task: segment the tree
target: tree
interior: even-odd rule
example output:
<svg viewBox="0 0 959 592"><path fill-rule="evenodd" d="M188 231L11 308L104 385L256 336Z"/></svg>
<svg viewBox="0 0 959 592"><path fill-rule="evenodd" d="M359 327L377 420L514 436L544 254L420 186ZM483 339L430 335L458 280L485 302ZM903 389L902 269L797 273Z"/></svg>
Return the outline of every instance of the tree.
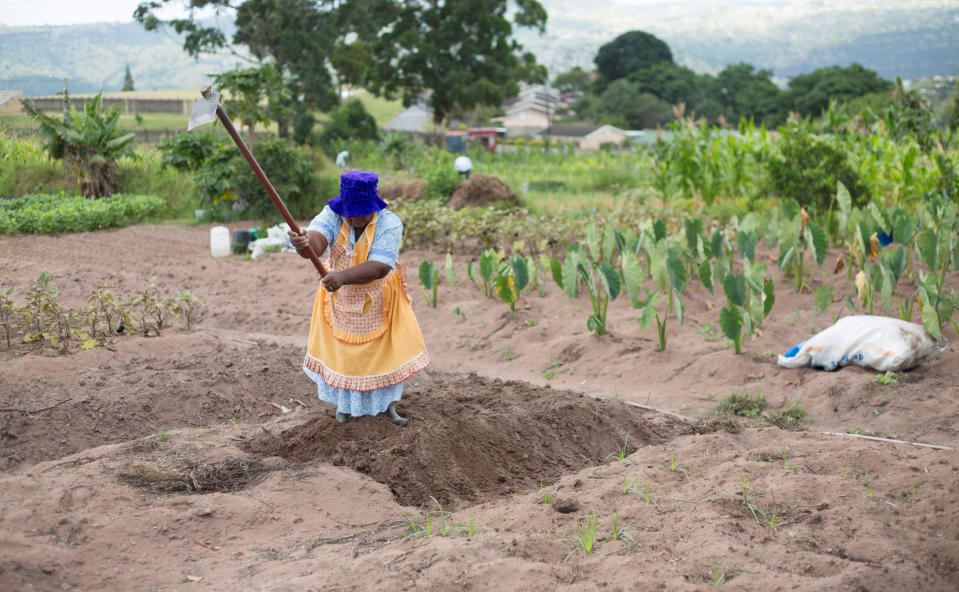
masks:
<svg viewBox="0 0 959 592"><path fill-rule="evenodd" d="M771 81L772 70L754 70L754 66L744 63L727 66L716 78L719 95L714 97L722 103L724 117L734 125L742 118L751 118L771 124L778 123L783 119L780 109L780 96L782 91Z"/></svg>
<svg viewBox="0 0 959 592"><path fill-rule="evenodd" d="M225 110L246 125L250 144L255 142L255 125L265 124L274 119L287 119L291 114L289 90L283 83L282 77L274 64L268 63L261 67L230 71L213 76L217 87L227 92L229 96L222 103Z"/></svg>
<svg viewBox="0 0 959 592"><path fill-rule="evenodd" d="M406 106L416 103L425 91L430 91L428 103L433 112L434 123L438 128L454 108L469 109L478 105L498 105L506 97L518 93L518 81L539 82L546 80L546 71L530 52L520 54L522 47L512 38L513 26L534 28L542 32L545 28L546 12L537 0L516 0L511 22L507 15L508 0L400 0L395 3L396 12L372 44L372 58L367 75L368 88L389 97L400 95Z"/></svg>
<svg viewBox="0 0 959 592"><path fill-rule="evenodd" d="M672 55L668 45L651 34L641 31L631 31L622 34L609 43L601 46L594 60L598 71L602 78L604 86L616 80L660 62L672 62Z"/></svg>
<svg viewBox="0 0 959 592"><path fill-rule="evenodd" d="M84 197L94 198L112 195L117 188L117 171L116 161L119 157L132 154L132 146L135 134L131 132L124 134L116 127L122 109L115 105L103 111L101 94L99 93L91 100L85 101L82 113L71 106L61 120L49 116L22 101L23 106L29 116L39 123L40 131L46 142L48 152L52 158L64 160L67 165L72 168Z"/></svg>
<svg viewBox="0 0 959 592"><path fill-rule="evenodd" d="M332 145L335 141L350 139L375 141L379 139L379 130L374 119L368 112L361 101L356 98L351 98L341 107L331 114L329 123L325 125L319 141L332 152Z"/></svg>
<svg viewBox="0 0 959 592"><path fill-rule="evenodd" d="M600 107L601 121L622 127L624 125L630 129L647 129L654 128L672 118L672 111L670 105L650 93L642 93L638 85L626 79L620 79L613 82L600 96Z"/></svg>
<svg viewBox="0 0 959 592"><path fill-rule="evenodd" d="M135 91L132 75L128 64L126 67L124 82L121 92Z"/></svg>
<svg viewBox="0 0 959 592"><path fill-rule="evenodd" d="M789 88L782 99L785 108L805 116L819 117L828 105L831 98L846 101L873 93L889 91L893 86L891 82L879 78L876 72L865 68L859 64L854 63L847 67L836 66L818 69L810 73L796 76L789 81Z"/></svg>
<svg viewBox="0 0 959 592"><path fill-rule="evenodd" d="M585 71L581 67L577 66L567 72L557 75L553 82L553 86L558 89L561 93L567 94L575 92L586 92L590 90L591 84L590 73Z"/></svg>

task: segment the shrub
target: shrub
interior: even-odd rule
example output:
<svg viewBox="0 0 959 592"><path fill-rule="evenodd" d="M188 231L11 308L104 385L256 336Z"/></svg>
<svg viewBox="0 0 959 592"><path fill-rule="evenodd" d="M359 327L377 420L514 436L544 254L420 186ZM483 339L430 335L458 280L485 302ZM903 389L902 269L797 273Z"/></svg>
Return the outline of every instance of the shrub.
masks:
<svg viewBox="0 0 959 592"><path fill-rule="evenodd" d="M329 150L333 150L333 144L338 141L347 140L368 140L375 141L379 140L379 131L375 120L369 113L359 99L353 98L331 113L330 120L324 127L320 137L321 144Z"/></svg>
<svg viewBox="0 0 959 592"><path fill-rule="evenodd" d="M783 136L779 143L780 154L771 158L768 163L771 185L781 199L794 199L801 205L819 212L829 210L836 193L837 181L842 181L849 191L855 206L863 206L868 200L867 190L857 173L848 162L844 153L823 137L809 133L797 123L783 128Z"/></svg>
<svg viewBox="0 0 959 592"><path fill-rule="evenodd" d="M729 414L747 417L759 417L766 404L764 396L760 393L753 395L745 393L733 393L727 398L719 402L716 409L717 413L724 414Z"/></svg>
<svg viewBox="0 0 959 592"><path fill-rule="evenodd" d="M267 174L274 187L294 216L303 217L304 203L312 203L312 196L314 192L312 169L313 163L307 150L298 148L283 139L258 142L254 149L255 156L260 165ZM269 221L278 220L281 216L259 180L240 154L237 154L234 166L237 172L232 185L239 198L247 203L250 214L258 220Z"/></svg>
<svg viewBox="0 0 959 592"><path fill-rule="evenodd" d="M209 132L191 132L177 135L162 141L158 147L163 154L162 163L177 169L195 171L213 154L222 143L220 139L216 134Z"/></svg>
<svg viewBox="0 0 959 592"><path fill-rule="evenodd" d="M45 233L87 231L116 226L125 226L142 219L157 215L164 210L166 205L163 199L155 196L117 194L108 198L92 200L79 196L68 196L62 193L57 195L30 195L8 200L0 200L0 233L8 234L19 233Z"/></svg>

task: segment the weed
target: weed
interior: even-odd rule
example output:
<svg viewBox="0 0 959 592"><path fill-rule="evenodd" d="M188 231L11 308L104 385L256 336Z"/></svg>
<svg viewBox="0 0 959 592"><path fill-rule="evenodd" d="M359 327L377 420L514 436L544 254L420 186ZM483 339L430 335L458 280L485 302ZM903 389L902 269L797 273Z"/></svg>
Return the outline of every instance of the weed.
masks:
<svg viewBox="0 0 959 592"><path fill-rule="evenodd" d="M766 404L764 396L759 392L753 395L744 392L740 393L734 393L725 399L719 402L716 408L717 413L722 414L729 414L747 417L759 417Z"/></svg>
<svg viewBox="0 0 959 592"><path fill-rule="evenodd" d="M512 361L520 356L514 351L511 346L503 355L503 359L506 361Z"/></svg>
<svg viewBox="0 0 959 592"><path fill-rule="evenodd" d="M446 525L445 516L445 512L441 503L436 498L431 496L431 498L437 505L439 509L437 513L438 513L440 520L439 532L439 536L445 537L448 536Z"/></svg>
<svg viewBox="0 0 959 592"><path fill-rule="evenodd" d="M591 553L594 547L597 527L597 517L592 515L587 518L586 523L578 530L576 539L580 546L587 554Z"/></svg>
<svg viewBox="0 0 959 592"><path fill-rule="evenodd" d="M412 519L408 523L404 534L404 538L431 538L433 535L432 512L427 511L422 522L418 522Z"/></svg>
<svg viewBox="0 0 959 592"><path fill-rule="evenodd" d="M789 466L787 454L782 446L777 444L778 449L779 448L782 460L784 470L789 470Z"/></svg>
<svg viewBox="0 0 959 592"><path fill-rule="evenodd" d="M465 524L457 525L461 530L459 535L469 538L473 538L476 533L475 516L470 516Z"/></svg>
<svg viewBox="0 0 959 592"><path fill-rule="evenodd" d="M775 531L776 529L776 524L777 518L779 514L779 508L775 508L773 512L770 516L768 522L768 526L770 530Z"/></svg>
<svg viewBox="0 0 959 592"><path fill-rule="evenodd" d="M512 498L514 502L517 502L518 500L518 492L516 488L514 488L511 493Z"/></svg>
<svg viewBox="0 0 959 592"><path fill-rule="evenodd" d="M544 371L543 376L548 380L552 380L555 376L555 371L553 370L549 370L545 372Z"/></svg>
<svg viewBox="0 0 959 592"><path fill-rule="evenodd" d="M715 342L718 338L718 333L715 327L711 323L707 323L697 329L697 333L699 334L700 338L707 342Z"/></svg>
<svg viewBox="0 0 959 592"><path fill-rule="evenodd" d="M879 416L883 414L884 412L884 410L878 409L872 409L872 414L875 416Z"/></svg>
<svg viewBox="0 0 959 592"><path fill-rule="evenodd" d="M917 482L908 496L909 502L912 504L917 504L919 483Z"/></svg>
<svg viewBox="0 0 959 592"><path fill-rule="evenodd" d="M235 415L237 414L233 414L230 418L230 422L232 426L237 426L239 423L239 418Z"/></svg>
<svg viewBox="0 0 959 592"><path fill-rule="evenodd" d="M163 442L169 441L171 439L171 435L168 429L162 427L158 427L155 434L158 441Z"/></svg>
<svg viewBox="0 0 959 592"><path fill-rule="evenodd" d="M894 385L899 383L899 379L895 372L888 371L883 374L877 375L874 377L873 382L884 385Z"/></svg>
<svg viewBox="0 0 959 592"><path fill-rule="evenodd" d="M670 461L670 470L675 473L679 468L679 460L680 456L678 450L675 446L671 454Z"/></svg>
<svg viewBox="0 0 959 592"><path fill-rule="evenodd" d="M628 443L630 434L628 431L623 442L621 446L617 445L617 451L609 456L616 455L620 463L625 464L625 459L629 452Z"/></svg>
<svg viewBox="0 0 959 592"><path fill-rule="evenodd" d="M776 352L770 349L765 349L763 353L764 357L770 357L770 358L778 356L777 352Z"/></svg>
<svg viewBox="0 0 959 592"><path fill-rule="evenodd" d="M542 495L542 504L551 504L551 490L544 487L541 482L540 486L540 490Z"/></svg>
<svg viewBox="0 0 959 592"><path fill-rule="evenodd" d="M720 572L720 567L710 558L710 563L713 579L713 586L718 587L725 583L726 577L727 575L725 571Z"/></svg>
<svg viewBox="0 0 959 592"><path fill-rule="evenodd" d="M462 312L459 306L458 306L453 309L453 314L457 315L461 317L461 320L465 321L466 320L466 316L464 312Z"/></svg>
<svg viewBox="0 0 959 592"><path fill-rule="evenodd" d="M652 503L653 499L651 492L651 484L647 481L645 477L643 479L643 489L641 495L645 502Z"/></svg>
<svg viewBox="0 0 959 592"><path fill-rule="evenodd" d="M792 403L788 403L782 408L774 412L772 416L772 421L780 427L789 429L798 427L806 418L807 414L802 405L801 400L797 398Z"/></svg>
<svg viewBox="0 0 959 592"><path fill-rule="evenodd" d="M309 549L313 549L317 543L319 539L319 536L314 536L311 540L306 543L307 548Z"/></svg>

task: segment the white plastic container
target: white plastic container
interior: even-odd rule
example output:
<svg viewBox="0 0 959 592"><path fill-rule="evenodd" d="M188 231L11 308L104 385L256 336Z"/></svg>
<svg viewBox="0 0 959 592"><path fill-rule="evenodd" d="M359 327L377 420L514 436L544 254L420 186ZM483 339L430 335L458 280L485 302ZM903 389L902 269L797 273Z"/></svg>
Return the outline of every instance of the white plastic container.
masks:
<svg viewBox="0 0 959 592"><path fill-rule="evenodd" d="M216 226L210 229L210 243L211 255L214 257L225 257L231 254L231 242L229 229L224 226Z"/></svg>

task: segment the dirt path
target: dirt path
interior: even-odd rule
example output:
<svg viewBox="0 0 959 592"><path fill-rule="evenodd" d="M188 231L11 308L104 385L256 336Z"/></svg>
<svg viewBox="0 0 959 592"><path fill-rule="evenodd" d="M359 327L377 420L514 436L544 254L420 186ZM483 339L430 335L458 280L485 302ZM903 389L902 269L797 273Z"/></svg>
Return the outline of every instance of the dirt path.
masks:
<svg viewBox="0 0 959 592"><path fill-rule="evenodd" d="M404 431L374 417L339 426L299 368L316 284L306 264L293 254L271 254L254 261L208 257L208 226L145 226L56 237L0 237L0 285L24 288L43 271L50 273L65 303L78 307L97 285L131 296L153 275L170 291L187 289L207 303L208 313L192 331L172 327L156 337L126 336L107 347L60 356L22 346L0 350L0 590L338 589L698 589L719 579L740 589L952 590L959 571L958 453L824 436L819 431L851 431L959 447L959 360L954 342L936 362L899 375L899 384L878 385L873 372L851 367L834 373L780 370L772 356L832 323L832 311L814 313L811 295L794 295L776 270L777 302L759 337L738 357L721 342L715 309L723 300L696 284L686 299L687 323L670 325L667 352L657 351L654 331L642 332L625 300L610 304L610 334L598 339L585 331L587 299L571 302L552 284L523 298L515 314L499 301L485 299L466 277L465 258L456 259L457 285L441 285L435 310L416 292L413 303L434 361L429 370L411 379L401 405L414 424ZM798 399L809 415L804 432L752 427L711 415L719 400L740 391L763 394L773 410ZM811 280L836 286L836 313L849 289L844 277L827 275L825 264ZM702 419L695 426L628 406L628 400ZM596 517L598 545L588 554L574 539ZM416 285L415 270L422 258L442 261L437 253L401 253ZM157 441L157 428L169 429L170 441ZM612 516L625 531L613 536Z"/></svg>

